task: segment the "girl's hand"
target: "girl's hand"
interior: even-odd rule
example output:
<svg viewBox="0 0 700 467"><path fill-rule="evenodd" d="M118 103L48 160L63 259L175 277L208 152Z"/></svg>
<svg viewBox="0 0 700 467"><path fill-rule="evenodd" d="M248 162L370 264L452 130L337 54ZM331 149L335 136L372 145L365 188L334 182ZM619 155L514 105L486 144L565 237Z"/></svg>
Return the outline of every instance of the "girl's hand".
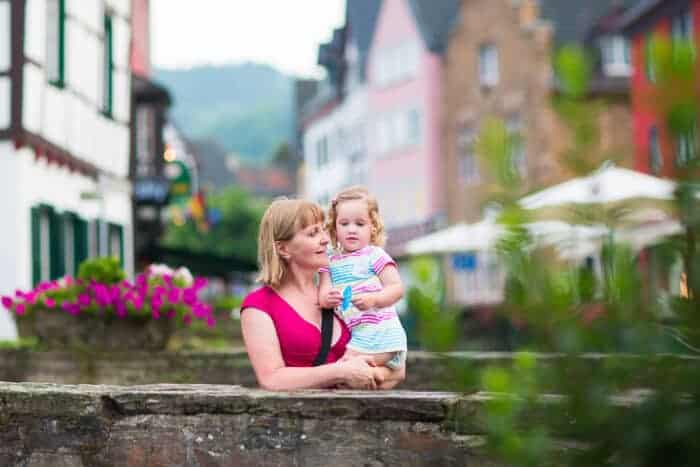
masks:
<svg viewBox="0 0 700 467"><path fill-rule="evenodd" d="M342 303L342 294L338 290L332 289L328 291L329 292L320 298L320 304L322 308L335 308Z"/></svg>
<svg viewBox="0 0 700 467"><path fill-rule="evenodd" d="M376 299L372 293L367 293L365 294L361 294L354 297L351 301L354 306L360 310L363 311L376 307Z"/></svg>

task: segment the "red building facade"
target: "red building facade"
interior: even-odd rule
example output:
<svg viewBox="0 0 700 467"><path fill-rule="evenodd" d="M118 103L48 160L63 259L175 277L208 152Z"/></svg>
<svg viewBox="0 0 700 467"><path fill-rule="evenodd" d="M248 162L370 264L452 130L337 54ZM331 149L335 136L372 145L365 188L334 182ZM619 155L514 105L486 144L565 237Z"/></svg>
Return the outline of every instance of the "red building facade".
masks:
<svg viewBox="0 0 700 467"><path fill-rule="evenodd" d="M700 44L700 0L646 0L631 9L624 22L624 28L631 41L631 49L633 72L631 80L631 100L633 116L635 151L635 169L643 172L665 177L669 177L675 175L680 164L684 159L695 155L697 150L697 130L680 136L671 134L664 117L654 110L649 98L654 92L654 74L650 58L650 45L653 37L663 37L668 39L692 41L696 44Z"/></svg>

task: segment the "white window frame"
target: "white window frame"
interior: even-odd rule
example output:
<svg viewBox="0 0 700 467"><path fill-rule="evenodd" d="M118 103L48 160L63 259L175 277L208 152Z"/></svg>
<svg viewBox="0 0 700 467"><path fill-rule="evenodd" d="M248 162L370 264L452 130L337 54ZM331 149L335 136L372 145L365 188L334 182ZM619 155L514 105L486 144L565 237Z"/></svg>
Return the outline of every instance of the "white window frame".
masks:
<svg viewBox="0 0 700 467"><path fill-rule="evenodd" d="M480 183L481 177L478 162L476 155L476 147L477 134L475 129L470 127L459 129L459 134L457 142L458 154L458 170L457 172L459 180L466 185L475 185Z"/></svg>
<svg viewBox="0 0 700 467"><path fill-rule="evenodd" d="M615 36L608 36L601 39L601 51L603 68L605 75L616 77L626 77L630 76L632 70L631 65L629 43L625 37L617 35Z"/></svg>
<svg viewBox="0 0 700 467"><path fill-rule="evenodd" d="M506 125L507 133L508 131L509 148L511 152L510 156L513 167L522 178L527 177L527 157L525 140L523 134L523 125L520 115L516 114L508 118Z"/></svg>
<svg viewBox="0 0 700 467"><path fill-rule="evenodd" d="M51 221L49 212L45 209L40 209L39 214L40 250L40 281L45 282L50 280L51 268L51 236L50 225Z"/></svg>
<svg viewBox="0 0 700 467"><path fill-rule="evenodd" d="M479 55L479 80L482 87L490 88L494 87L498 84L500 79L499 60L499 55L497 46L493 43L485 43L480 45L478 53Z"/></svg>
<svg viewBox="0 0 700 467"><path fill-rule="evenodd" d="M64 85L65 75L65 5L64 0L46 0L45 10L46 16L45 69L48 82L56 86L62 87Z"/></svg>

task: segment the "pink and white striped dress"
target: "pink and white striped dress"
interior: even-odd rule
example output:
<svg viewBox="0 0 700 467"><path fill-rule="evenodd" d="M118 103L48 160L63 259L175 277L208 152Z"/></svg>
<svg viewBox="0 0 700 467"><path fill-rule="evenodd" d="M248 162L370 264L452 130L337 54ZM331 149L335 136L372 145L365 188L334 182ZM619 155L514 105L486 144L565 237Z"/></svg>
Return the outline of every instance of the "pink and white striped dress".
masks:
<svg viewBox="0 0 700 467"><path fill-rule="evenodd" d="M392 366L402 366L407 348L406 334L394 306L361 311L351 304L345 309L339 309L341 315L351 332L351 339L347 347L361 353L374 353L397 352L396 358L392 360ZM396 266L395 262L381 247L369 245L359 250L343 254L331 255L329 268L320 271L329 272L333 288L343 292L346 287L351 287L352 295L381 291L383 287L379 275L388 264Z"/></svg>

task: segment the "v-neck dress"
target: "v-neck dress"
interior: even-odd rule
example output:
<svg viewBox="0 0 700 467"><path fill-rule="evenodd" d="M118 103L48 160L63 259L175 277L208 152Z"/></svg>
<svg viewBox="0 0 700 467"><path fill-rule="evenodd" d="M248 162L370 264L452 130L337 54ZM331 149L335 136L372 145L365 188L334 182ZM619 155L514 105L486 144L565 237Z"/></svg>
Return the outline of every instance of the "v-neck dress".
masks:
<svg viewBox="0 0 700 467"><path fill-rule="evenodd" d="M255 290L246 296L241 306L242 314L248 308L254 308L268 314L274 323L285 365L291 367L311 367L321 347L321 335L319 327L306 320L285 300L271 287L264 286ZM332 363L342 358L346 350L346 346L350 339L350 332L345 323L336 316L333 318L339 322L341 329L341 334L338 340L332 345L325 363Z"/></svg>

